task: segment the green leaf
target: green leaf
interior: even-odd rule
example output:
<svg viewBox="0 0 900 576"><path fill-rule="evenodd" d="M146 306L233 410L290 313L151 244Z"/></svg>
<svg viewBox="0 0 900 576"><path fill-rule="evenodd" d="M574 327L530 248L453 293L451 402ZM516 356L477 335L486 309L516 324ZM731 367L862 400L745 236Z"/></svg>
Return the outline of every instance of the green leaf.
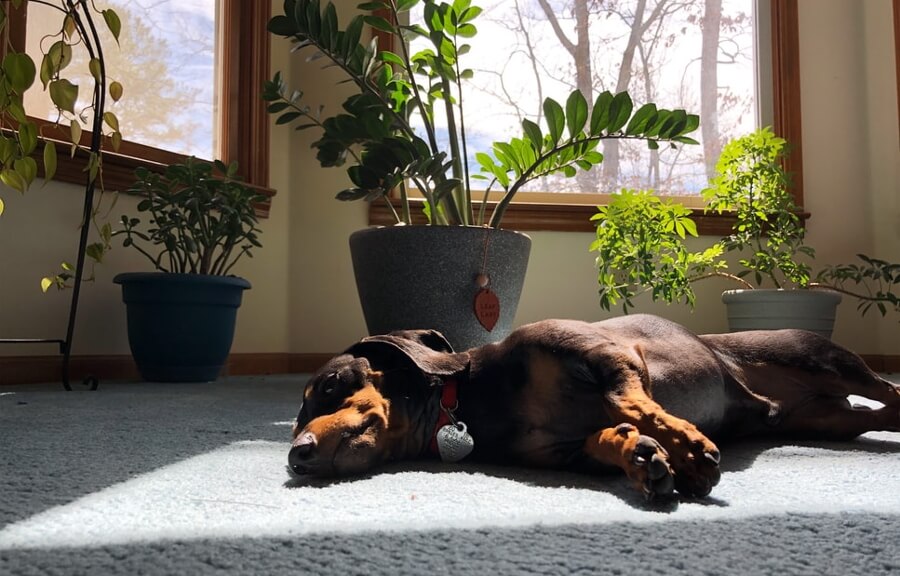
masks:
<svg viewBox="0 0 900 576"><path fill-rule="evenodd" d="M3 70L12 90L16 93L22 95L33 83L35 78L36 70L34 63L27 54L14 52L10 52L4 58L2 64Z"/></svg>
<svg viewBox="0 0 900 576"><path fill-rule="evenodd" d="M625 134L633 136L643 134L647 127L654 122L657 115L657 109L655 104L650 103L642 106L634 115L629 122L625 130Z"/></svg>
<svg viewBox="0 0 900 576"><path fill-rule="evenodd" d="M78 86L73 84L65 79L59 79L50 82L49 87L50 96L55 106L61 110L67 111L74 114L74 106L77 100L78 94Z"/></svg>
<svg viewBox="0 0 900 576"><path fill-rule="evenodd" d="M114 131L119 131L119 123L117 118L115 114L111 112L104 112L103 117L104 122Z"/></svg>
<svg viewBox="0 0 900 576"><path fill-rule="evenodd" d="M52 180L55 174L57 166L57 153L55 143L51 141L45 141L43 153L44 177L45 181L49 181Z"/></svg>
<svg viewBox="0 0 900 576"><path fill-rule="evenodd" d="M100 168L100 159L99 155L95 152L91 152L89 157L87 167L86 165L85 170L89 172L89 180L93 182L96 178Z"/></svg>
<svg viewBox="0 0 900 576"><path fill-rule="evenodd" d="M343 37L344 47L342 51L345 60L350 60L354 52L358 49L364 25L364 19L358 15L351 20L345 31Z"/></svg>
<svg viewBox="0 0 900 576"><path fill-rule="evenodd" d="M39 76L43 86L43 89L46 90L48 85L54 74L52 61L48 53L43 55Z"/></svg>
<svg viewBox="0 0 900 576"><path fill-rule="evenodd" d="M576 90L569 95L566 105L566 118L570 137L574 138L581 133L587 121L588 115L588 111L587 102L584 96L580 91Z"/></svg>
<svg viewBox="0 0 900 576"><path fill-rule="evenodd" d="M80 142L82 133L82 128L79 122L75 119L73 119L70 124L70 141L72 144L77 146Z"/></svg>
<svg viewBox="0 0 900 576"><path fill-rule="evenodd" d="M626 123L630 117L633 109L633 103L630 96L627 92L621 92L614 97L610 107L610 122L607 128L607 133L614 133L619 131Z"/></svg>
<svg viewBox="0 0 900 576"><path fill-rule="evenodd" d="M44 277L41 281L41 289L45 294L54 283L52 279L48 277Z"/></svg>
<svg viewBox="0 0 900 576"><path fill-rule="evenodd" d="M109 93L114 102L118 102L121 98L123 94L123 88L122 84L116 81L112 81L109 85Z"/></svg>
<svg viewBox="0 0 900 576"><path fill-rule="evenodd" d="M37 162L32 158L30 157L18 158L14 163L14 169L23 179L26 188L29 187L34 180L37 174Z"/></svg>
<svg viewBox="0 0 900 576"><path fill-rule="evenodd" d="M386 19L378 16L368 15L363 17L365 23L377 30L392 34L395 33L395 27Z"/></svg>
<svg viewBox="0 0 900 576"><path fill-rule="evenodd" d="M613 95L608 91L603 91L596 99L592 110L590 128L590 134L595 137L605 130L609 123L610 118L609 114L611 105L613 100Z"/></svg>
<svg viewBox="0 0 900 576"><path fill-rule="evenodd" d="M121 29L121 22L119 17L115 11L111 9L106 9L102 11L103 17L110 31L118 44L119 42L119 37Z"/></svg>
<svg viewBox="0 0 900 576"><path fill-rule="evenodd" d="M46 55L50 58L52 72L55 74L66 68L72 60L72 48L66 43L60 40L52 44Z"/></svg>
<svg viewBox="0 0 900 576"><path fill-rule="evenodd" d="M11 168L0 170L0 182L2 182L8 186L22 193L26 192L27 187L21 176L16 171Z"/></svg>
<svg viewBox="0 0 900 576"><path fill-rule="evenodd" d="M550 98L546 98L543 104L543 109L546 123L550 132L551 141L555 145L559 140L565 127L565 115L562 106L557 102Z"/></svg>
<svg viewBox="0 0 900 576"><path fill-rule="evenodd" d="M103 243L98 242L87 245L85 249L85 255L92 259L94 261L98 263L102 263L103 257L106 251Z"/></svg>
<svg viewBox="0 0 900 576"><path fill-rule="evenodd" d="M300 117L301 117L301 113L297 112L287 112L278 117L276 121L276 125L281 125L289 123Z"/></svg>
<svg viewBox="0 0 900 576"><path fill-rule="evenodd" d="M543 149L543 135L540 126L536 123L528 119L524 119L522 123L523 130L535 150L539 152Z"/></svg>
<svg viewBox="0 0 900 576"><path fill-rule="evenodd" d="M37 128L35 124L31 122L24 122L19 125L19 141L24 155L30 155L34 150L37 143Z"/></svg>
<svg viewBox="0 0 900 576"><path fill-rule="evenodd" d="M320 38L321 44L326 50L333 52L335 48L337 39L337 25L338 19L336 9L333 3L329 1L322 15L321 30L321 34Z"/></svg>
<svg viewBox="0 0 900 576"><path fill-rule="evenodd" d="M96 58L92 58L89 63L89 70L93 78L98 82L101 80L101 64L100 60Z"/></svg>
<svg viewBox="0 0 900 576"><path fill-rule="evenodd" d="M357 8L361 11L370 11L383 10L390 9L390 5L385 2L376 1L374 2L366 2L358 4Z"/></svg>

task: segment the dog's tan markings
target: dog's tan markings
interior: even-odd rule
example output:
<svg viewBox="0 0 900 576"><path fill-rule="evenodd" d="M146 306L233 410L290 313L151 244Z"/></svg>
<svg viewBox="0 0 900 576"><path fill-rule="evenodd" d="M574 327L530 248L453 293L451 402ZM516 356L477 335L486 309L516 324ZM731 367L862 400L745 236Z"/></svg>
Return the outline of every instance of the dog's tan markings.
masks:
<svg viewBox="0 0 900 576"><path fill-rule="evenodd" d="M674 487L674 473L668 462L668 454L660 444L648 436L643 436L635 426L625 423L612 428L606 428L589 437L585 443L584 449L586 454L601 463L621 468L636 487L648 497L671 494Z"/></svg>
<svg viewBox="0 0 900 576"><path fill-rule="evenodd" d="M318 458L325 462L331 462L334 471L355 470L363 470L384 459L386 448L384 434L389 422L389 403L374 386L368 384L345 400L341 407L334 413L314 418L304 430L314 434L317 441Z"/></svg>
<svg viewBox="0 0 900 576"><path fill-rule="evenodd" d="M720 455L718 448L691 423L668 413L646 394L647 387L638 374L632 373L632 377L622 384L607 404L607 412L614 421L632 425L658 442L668 452L668 463L675 472L675 484L678 491L686 495L706 496L721 478L718 466Z"/></svg>

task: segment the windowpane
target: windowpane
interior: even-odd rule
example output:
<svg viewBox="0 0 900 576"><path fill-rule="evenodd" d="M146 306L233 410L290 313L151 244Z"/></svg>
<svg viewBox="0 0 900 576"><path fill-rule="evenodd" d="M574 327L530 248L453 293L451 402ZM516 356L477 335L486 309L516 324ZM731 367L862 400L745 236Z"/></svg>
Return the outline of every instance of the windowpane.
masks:
<svg viewBox="0 0 900 576"><path fill-rule="evenodd" d="M479 31L463 64L475 70L475 78L467 83L463 97L471 153L488 150L492 142L520 134L522 118L541 119L541 102L548 96L562 103L573 89L580 88L592 101L601 91L629 91L637 106L650 101L664 108L682 108L700 115L701 128L694 136L701 146L680 146L675 150L650 151L644 142L605 141L603 165L569 180L557 175L531 185L531 191L609 193L624 187L656 189L660 194L695 195L706 185L724 141L753 130L758 125L753 0L479 0L484 11L476 22ZM423 48L427 39L414 42L413 51Z"/></svg>
<svg viewBox="0 0 900 576"><path fill-rule="evenodd" d="M106 108L118 117L123 137L127 140L177 153L212 159L221 155L219 148L220 134L217 87L220 83L216 73L219 64L218 3L214 0L111 0L100 6L114 9L122 21L121 47L117 47L115 41L102 22L98 23L109 78L124 85L124 97L117 103L110 103ZM59 19L50 8L34 2L28 4L26 49L30 54L40 56L39 42L45 49L59 38L51 36L58 32ZM76 113L88 106L91 82L85 53L75 48L72 62L63 74L81 88ZM26 107L33 115L53 121L57 121L57 112L39 82L26 95ZM85 129L90 127L91 110L86 110L81 122ZM70 118L60 122L67 126Z"/></svg>

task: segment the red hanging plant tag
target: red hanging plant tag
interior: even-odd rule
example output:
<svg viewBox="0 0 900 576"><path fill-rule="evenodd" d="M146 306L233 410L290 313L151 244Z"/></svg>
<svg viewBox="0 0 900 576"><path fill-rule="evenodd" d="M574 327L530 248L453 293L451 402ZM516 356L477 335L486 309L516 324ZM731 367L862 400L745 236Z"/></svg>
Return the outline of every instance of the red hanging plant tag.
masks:
<svg viewBox="0 0 900 576"><path fill-rule="evenodd" d="M499 319L500 311L500 304L499 299L495 293L485 286L479 290L475 297L474 304L474 309L476 317L482 326L489 332L493 329Z"/></svg>

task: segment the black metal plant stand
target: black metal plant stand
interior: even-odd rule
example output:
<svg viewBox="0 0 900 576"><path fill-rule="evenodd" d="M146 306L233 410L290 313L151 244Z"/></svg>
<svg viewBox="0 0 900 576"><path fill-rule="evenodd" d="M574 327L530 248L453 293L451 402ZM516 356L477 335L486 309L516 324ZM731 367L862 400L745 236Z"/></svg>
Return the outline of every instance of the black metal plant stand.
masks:
<svg viewBox="0 0 900 576"><path fill-rule="evenodd" d="M70 382L70 365L73 339L84 269L85 259L95 194L96 176L92 176L92 170L87 170L80 235L66 336L64 340L54 339L0 339L0 344L57 344L63 357L61 376L63 387L68 391L73 391ZM87 151L99 159L102 148L102 128L106 94L106 77L105 62L99 37L91 13L91 7L83 0L67 0L69 14L72 18L90 58L97 61L100 69L93 87L92 108L94 113L90 146ZM86 388L92 391L97 389L99 382L95 376L89 375L84 378L83 383Z"/></svg>
<svg viewBox="0 0 900 576"><path fill-rule="evenodd" d="M82 225L76 263L73 289L69 312L68 324L65 339L0 339L0 344L38 344L43 345L56 344L59 348L59 352L63 357L61 376L62 384L66 391L72 391L73 389L70 383L70 366L72 345L83 274L90 221L93 205L95 187L94 181L90 181L86 186ZM97 389L99 384L98 378L92 375L88 375L83 380L82 385L88 390L93 391Z"/></svg>

